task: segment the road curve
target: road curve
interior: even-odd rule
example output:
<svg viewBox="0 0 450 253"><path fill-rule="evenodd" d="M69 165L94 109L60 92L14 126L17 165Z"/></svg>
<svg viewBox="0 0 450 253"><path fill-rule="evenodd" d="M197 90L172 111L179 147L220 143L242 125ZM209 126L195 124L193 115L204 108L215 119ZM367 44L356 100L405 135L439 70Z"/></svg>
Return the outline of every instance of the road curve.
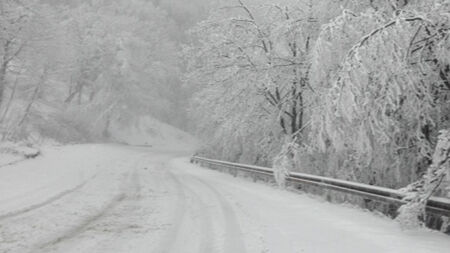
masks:
<svg viewBox="0 0 450 253"><path fill-rule="evenodd" d="M403 232L391 220L349 207L333 205L310 197L279 190L272 186L256 183L189 164L187 158L177 158L187 153L140 147L99 145L96 149L105 151L105 157L89 168L89 177L73 183L74 187L63 188L47 197L16 211L12 210L0 218L0 252L66 253L85 252L105 253L110 252L201 253L320 252L447 252L450 242L446 236L428 231ZM50 185L43 185L39 188L58 189ZM73 165L70 170L78 169ZM64 149L60 152L70 152Z"/></svg>
<svg viewBox="0 0 450 253"><path fill-rule="evenodd" d="M206 253L217 252L247 252L237 216L230 202L212 186L170 165L171 160L178 156L181 152L159 151L150 148L123 146L114 146L114 161L109 160L108 164L92 166L91 176L87 179L74 184L68 189L62 189L47 197L6 213L0 217L0 252L70 252L202 252ZM43 185L38 188L53 189L53 185ZM121 156L116 156L119 149L123 149Z"/></svg>

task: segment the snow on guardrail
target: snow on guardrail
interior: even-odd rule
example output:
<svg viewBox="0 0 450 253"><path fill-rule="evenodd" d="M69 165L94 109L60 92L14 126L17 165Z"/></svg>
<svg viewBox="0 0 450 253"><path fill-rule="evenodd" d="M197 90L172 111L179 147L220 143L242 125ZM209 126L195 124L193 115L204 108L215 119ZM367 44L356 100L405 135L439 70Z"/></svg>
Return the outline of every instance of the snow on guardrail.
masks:
<svg viewBox="0 0 450 253"><path fill-rule="evenodd" d="M290 182L301 184L312 185L319 187L361 196L368 199L399 205L407 203L404 199L405 195L398 190L359 183L308 174L303 173L291 172L286 179ZM194 156L190 159L192 163L200 163L202 166L211 167L211 165L260 175L273 177L274 170L270 168L244 164L235 163ZM427 212L443 216L450 217L450 199L435 197L431 197L427 203L426 210Z"/></svg>

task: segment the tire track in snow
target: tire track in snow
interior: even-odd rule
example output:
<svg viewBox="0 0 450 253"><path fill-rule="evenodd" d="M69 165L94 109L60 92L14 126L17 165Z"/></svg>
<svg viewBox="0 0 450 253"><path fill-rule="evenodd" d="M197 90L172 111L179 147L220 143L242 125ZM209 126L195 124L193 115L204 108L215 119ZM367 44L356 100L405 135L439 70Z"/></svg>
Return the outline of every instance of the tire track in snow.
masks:
<svg viewBox="0 0 450 253"><path fill-rule="evenodd" d="M197 211L195 213L199 219L201 230L200 232L201 236L199 247L199 253L208 253L215 252L213 233L211 214L209 210L211 207L206 204L202 199L200 195L195 192L192 188L188 186L189 185L184 183L183 184L184 180L180 180L182 187L188 191L191 196L192 200L196 201L197 207ZM201 210L204 213L200 213ZM202 191L203 189L199 190Z"/></svg>
<svg viewBox="0 0 450 253"><path fill-rule="evenodd" d="M209 189L215 195L221 206L222 212L224 216L225 222L225 233L224 252L245 253L246 249L239 223L235 212L233 208L227 199L215 188L208 183L195 176L191 177Z"/></svg>
<svg viewBox="0 0 450 253"><path fill-rule="evenodd" d="M125 193L120 193L108 202L108 204L103 207L99 212L80 223L75 227L66 231L63 235L41 245L37 247L40 250L45 250L45 249L56 245L61 242L72 238L76 236L84 231L94 222L104 216L112 209L116 207L119 203L123 201L126 197Z"/></svg>
<svg viewBox="0 0 450 253"><path fill-rule="evenodd" d="M199 192L210 192L212 196L212 200L216 200L218 203L223 216L225 227L224 233L225 237L223 248L224 252L242 253L246 252L245 244L242 237L242 233L240 227L236 214L233 208L227 199L215 188L206 182L194 175L185 173L181 174L183 177L175 175L174 173L169 170L168 172L173 179L177 181L180 188L187 184L193 187L201 187ZM197 194L194 193L194 197L200 199ZM212 239L208 239L210 244L212 241ZM207 231L205 232L211 234L211 231ZM205 211L208 211L208 208L206 207ZM185 189L190 188L186 186Z"/></svg>
<svg viewBox="0 0 450 253"><path fill-rule="evenodd" d="M0 215L0 221L22 215L35 210L39 209L48 205L67 196L68 195L77 191L84 187L87 183L94 179L97 175L92 176L92 177L78 185L72 188L59 193L49 198L44 201L27 207L19 210Z"/></svg>
<svg viewBox="0 0 450 253"><path fill-rule="evenodd" d="M137 191L129 189L134 188L139 188L139 185L134 185L135 181L134 178L130 178L130 170L123 176L127 179L120 192L111 199L98 211L94 214L83 220L75 226L65 231L62 235L42 244L35 247L36 251L41 252L47 252L53 247L64 241L69 240L73 238L87 230L94 223L98 220L105 216L125 200L133 196L126 195L129 192L133 193Z"/></svg>
<svg viewBox="0 0 450 253"><path fill-rule="evenodd" d="M28 160L27 158L23 158L21 159L17 159L19 160L12 161L8 163L2 164L1 163L0 168L2 168L10 166L15 165Z"/></svg>
<svg viewBox="0 0 450 253"><path fill-rule="evenodd" d="M182 185L175 175L168 171L167 175L174 184L177 196L176 205L174 208L172 216L173 217L172 221L172 225L164 237L162 241L154 252L163 253L167 253L171 252L174 245L174 243L177 239L180 232L181 226L186 215L186 206L187 208L186 194L183 189Z"/></svg>
<svg viewBox="0 0 450 253"><path fill-rule="evenodd" d="M68 249L72 250L72 245L84 245L86 236L97 241L93 247L83 248L82 252L109 252L111 248L104 248L113 245L119 249L125 241L122 241L121 234L128 230L136 229L139 222L136 223L136 211L139 211L141 202L143 198L142 193L142 186L139 173L140 169L140 165L142 158L138 158L130 170L123 175L124 181L119 187L119 193L114 197L100 210L94 215L84 220L73 228L65 232L64 235L54 239L38 247L39 252L64 252ZM111 232L114 231L113 233L105 237L105 231ZM140 217L144 219L145 215ZM101 226L101 230L97 229Z"/></svg>

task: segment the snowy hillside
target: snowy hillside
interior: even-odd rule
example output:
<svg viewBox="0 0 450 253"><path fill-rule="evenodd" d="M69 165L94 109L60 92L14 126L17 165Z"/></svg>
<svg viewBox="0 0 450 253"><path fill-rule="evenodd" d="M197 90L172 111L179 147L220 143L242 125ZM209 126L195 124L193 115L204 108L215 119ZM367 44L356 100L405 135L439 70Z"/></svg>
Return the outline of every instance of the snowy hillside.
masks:
<svg viewBox="0 0 450 253"><path fill-rule="evenodd" d="M132 122L117 121L113 123L109 131L112 136L111 137L119 142L131 145L139 145L157 147L175 147L178 149L191 149L196 146L196 140L189 134L169 125L150 117L143 117Z"/></svg>

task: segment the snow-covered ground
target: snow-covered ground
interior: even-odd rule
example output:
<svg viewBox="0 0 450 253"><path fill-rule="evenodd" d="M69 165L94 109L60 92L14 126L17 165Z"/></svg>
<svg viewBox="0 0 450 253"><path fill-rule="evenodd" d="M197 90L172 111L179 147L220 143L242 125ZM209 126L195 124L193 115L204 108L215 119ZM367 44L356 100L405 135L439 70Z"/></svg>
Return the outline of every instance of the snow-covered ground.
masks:
<svg viewBox="0 0 450 253"><path fill-rule="evenodd" d="M222 252L233 253L246 252L250 253L273 252L277 253L302 252L450 252L450 237L426 230L404 232L392 220L350 207L330 204L307 196L280 190L273 187L205 169L188 163L187 151L116 145L76 145L43 149L42 157L0 168L0 252L156 252L205 253Z"/></svg>

